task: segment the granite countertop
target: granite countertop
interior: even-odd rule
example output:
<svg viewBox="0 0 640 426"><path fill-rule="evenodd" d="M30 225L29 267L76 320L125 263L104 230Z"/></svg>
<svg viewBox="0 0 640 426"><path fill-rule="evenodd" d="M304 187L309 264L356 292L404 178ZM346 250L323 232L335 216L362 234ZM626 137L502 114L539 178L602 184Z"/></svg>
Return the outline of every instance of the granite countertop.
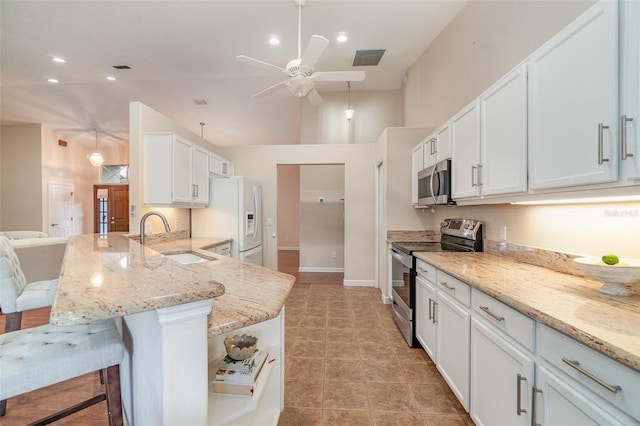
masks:
<svg viewBox="0 0 640 426"><path fill-rule="evenodd" d="M414 255L521 312L632 368L640 372L640 294L634 290L629 297L609 296L596 291L603 284L589 279L553 271L543 267L527 264L486 253L421 252Z"/></svg>
<svg viewBox="0 0 640 426"><path fill-rule="evenodd" d="M50 322L59 325L79 324L203 300L212 299L212 312L209 317L209 335L217 335L272 318L278 315L296 279L292 276L258 266L241 262L205 250L230 240L216 238L182 239L154 242L148 240L149 245L143 246L123 233L111 233L104 237L93 234L72 237L68 242L62 267L57 295L51 310ZM183 265L168 258L163 255L185 251L192 251L210 257L212 261Z"/></svg>

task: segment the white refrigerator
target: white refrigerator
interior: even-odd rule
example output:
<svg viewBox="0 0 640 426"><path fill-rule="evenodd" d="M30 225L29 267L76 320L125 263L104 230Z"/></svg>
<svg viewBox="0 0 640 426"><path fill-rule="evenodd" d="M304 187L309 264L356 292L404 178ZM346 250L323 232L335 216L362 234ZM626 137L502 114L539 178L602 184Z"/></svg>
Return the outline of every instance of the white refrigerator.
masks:
<svg viewBox="0 0 640 426"><path fill-rule="evenodd" d="M231 247L231 256L238 260L262 266L262 220L261 201L262 193L261 186L256 182L242 176L236 176L228 178L210 178L210 204L206 209L192 209L192 236L196 238L205 237L211 237L232 238Z"/></svg>

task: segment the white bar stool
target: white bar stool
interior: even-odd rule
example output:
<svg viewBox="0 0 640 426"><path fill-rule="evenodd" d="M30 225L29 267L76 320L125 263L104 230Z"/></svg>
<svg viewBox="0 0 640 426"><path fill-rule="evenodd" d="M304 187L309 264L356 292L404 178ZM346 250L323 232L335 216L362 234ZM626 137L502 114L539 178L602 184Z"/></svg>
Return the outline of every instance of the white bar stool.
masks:
<svg viewBox="0 0 640 426"><path fill-rule="evenodd" d="M106 400L110 425L119 426L123 424L122 408L120 393L120 380L119 365L123 359L125 349L113 318L85 325L65 326L46 325L7 333L0 335L0 417L5 415L6 407L6 399L95 371L101 371L105 387L105 392L73 406L39 420L31 424L43 425L48 424L102 401Z"/></svg>

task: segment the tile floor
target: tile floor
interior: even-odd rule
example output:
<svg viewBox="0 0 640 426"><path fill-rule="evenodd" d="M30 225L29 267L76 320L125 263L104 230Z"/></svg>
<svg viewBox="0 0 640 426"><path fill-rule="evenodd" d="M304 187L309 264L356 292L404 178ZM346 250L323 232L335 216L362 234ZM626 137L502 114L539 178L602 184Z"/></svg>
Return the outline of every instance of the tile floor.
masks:
<svg viewBox="0 0 640 426"><path fill-rule="evenodd" d="M279 258L280 269L297 276L297 281L286 303L285 409L280 418L279 425L469 425L473 424L424 352L407 346L393 322L389 308L381 303L379 290L370 288L348 288L342 287L342 274L297 273L297 252L282 252ZM10 399L6 416L0 419L0 426L21 425L85 398L99 391L98 375L90 374L73 380ZM99 426L108 424L104 402L65 419L55 424L64 425ZM33 327L48 321L49 309L40 309L23 314L23 327ZM0 313L0 330L4 330L4 318Z"/></svg>
<svg viewBox="0 0 640 426"><path fill-rule="evenodd" d="M298 274L291 270L298 278L287 300L285 315L286 332L285 409L280 418L279 425L472 425L472 422L423 350L409 348L393 321L390 307L381 303L379 290L371 288L346 288L342 286L342 276L338 274Z"/></svg>

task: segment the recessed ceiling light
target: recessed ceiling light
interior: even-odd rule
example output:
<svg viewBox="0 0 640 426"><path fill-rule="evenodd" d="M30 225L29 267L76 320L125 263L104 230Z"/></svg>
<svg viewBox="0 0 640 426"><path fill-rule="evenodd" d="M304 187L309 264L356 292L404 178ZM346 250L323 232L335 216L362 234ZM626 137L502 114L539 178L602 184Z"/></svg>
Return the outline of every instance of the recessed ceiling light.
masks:
<svg viewBox="0 0 640 426"><path fill-rule="evenodd" d="M343 43L347 41L348 39L348 37L346 33L341 33L336 37L336 41L340 43Z"/></svg>
<svg viewBox="0 0 640 426"><path fill-rule="evenodd" d="M111 76L107 76L106 79L110 81L115 81L116 79L115 77Z"/></svg>
<svg viewBox="0 0 640 426"><path fill-rule="evenodd" d="M53 78L48 78L47 81L51 83L58 83L59 81L57 79Z"/></svg>
<svg viewBox="0 0 640 426"><path fill-rule="evenodd" d="M63 58L61 57L53 57L51 58L54 62L59 63L64 63L67 61Z"/></svg>
<svg viewBox="0 0 640 426"><path fill-rule="evenodd" d="M269 43L272 45L279 45L280 43L280 42L279 38L275 35L271 35L269 39Z"/></svg>

